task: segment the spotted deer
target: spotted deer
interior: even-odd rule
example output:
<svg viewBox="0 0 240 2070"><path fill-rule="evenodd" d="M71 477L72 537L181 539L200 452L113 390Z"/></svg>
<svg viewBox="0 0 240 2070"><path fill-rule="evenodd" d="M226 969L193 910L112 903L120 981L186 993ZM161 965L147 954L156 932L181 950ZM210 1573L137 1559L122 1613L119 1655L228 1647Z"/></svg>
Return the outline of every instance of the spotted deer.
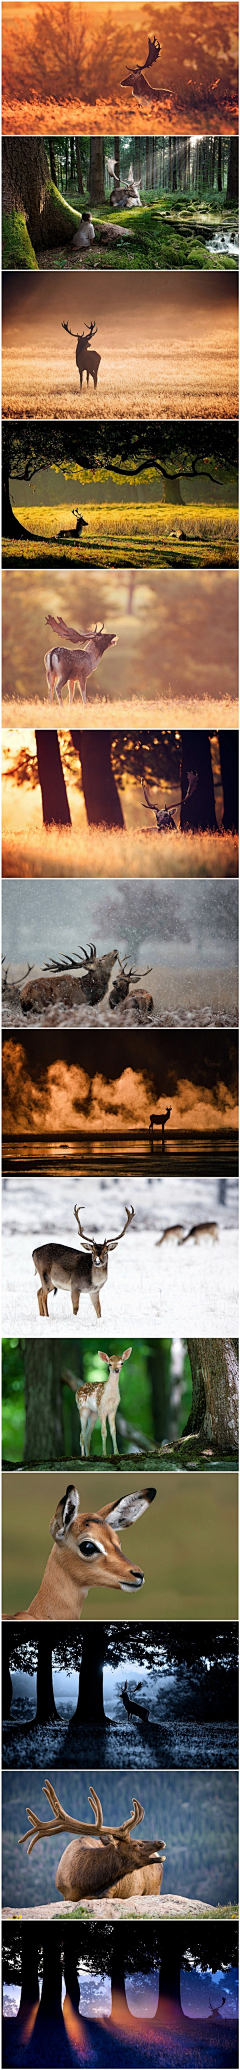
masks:
<svg viewBox="0 0 240 2070"><path fill-rule="evenodd" d="M20 1840L19 1845L29 1842L27 1850L29 1856L38 1841L62 1832L69 1832L76 1836L65 1849L58 1865L56 1876L56 1886L66 1901L92 1897L121 1898L126 1901L133 1896L160 1894L163 1873L165 1840L144 1841L132 1840L133 1831L144 1819L144 1810L139 1801L133 1798L133 1811L128 1819L120 1826L104 1826L103 1821L102 1806L94 1788L90 1788L88 1800L94 1813L95 1824L72 1817L62 1807L51 1782L46 1780L43 1792L53 1814L53 1818L42 1821L28 1806L27 1811L30 1827Z"/></svg>
<svg viewBox="0 0 240 2070"><path fill-rule="evenodd" d="M118 1405L120 1400L119 1381L120 1373L123 1363L130 1358L132 1347L128 1347L120 1356L99 1350L98 1355L108 1368L108 1376L101 1381L97 1381L90 1387L83 1384L76 1389L75 1397L80 1419L80 1448L82 1457L89 1456L91 1437L96 1421L100 1419L103 1456L106 1457L107 1421L112 1439L114 1456L118 1456L118 1448L116 1434L116 1417Z"/></svg>

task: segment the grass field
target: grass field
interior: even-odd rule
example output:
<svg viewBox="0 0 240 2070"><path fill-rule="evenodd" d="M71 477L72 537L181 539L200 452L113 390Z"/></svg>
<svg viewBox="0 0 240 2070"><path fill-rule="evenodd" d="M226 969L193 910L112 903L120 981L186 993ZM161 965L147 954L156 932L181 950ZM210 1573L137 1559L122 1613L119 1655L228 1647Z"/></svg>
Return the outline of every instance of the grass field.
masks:
<svg viewBox="0 0 240 2070"><path fill-rule="evenodd" d="M11 343L3 348L3 383L2 406L4 419L88 419L101 420L150 419L165 420L234 419L238 413L238 358L237 337L231 325L222 327L220 319L214 334L214 349L208 332L201 338L182 339L176 335L161 341L161 357L158 344L152 343L150 356L148 343L141 343L141 352L135 349L105 350L101 362L98 386L95 392L91 380L91 394L84 375L82 392L72 352L70 356L61 344L52 353L47 344L20 342L16 347Z"/></svg>
<svg viewBox="0 0 240 2070"><path fill-rule="evenodd" d="M123 91L107 100L102 97L89 102L64 98L42 97L34 93L25 100L24 92L9 96L3 90L3 134L42 135L67 135L75 133L80 136L121 134L137 136L146 133L146 100L141 106L130 90L125 99ZM189 133L202 135L221 134L230 136L236 133L238 118L237 97L233 90L207 91L206 86L199 84L199 91L189 93L187 84L183 95L164 91L161 100L148 106L147 127L149 136L160 134L184 135Z"/></svg>
<svg viewBox="0 0 240 2070"><path fill-rule="evenodd" d="M200 504L180 507L164 503L139 503L84 504L87 513L86 528L78 542L70 534L72 519L69 504L51 506L18 506L15 513L20 523L32 532L32 539L3 541L3 564L9 567L31 565L42 567L67 565L76 567L127 566L231 567L238 564L238 510L226 505ZM63 527L69 534L69 540L58 541L58 534ZM183 540L172 537L182 529L186 535Z"/></svg>

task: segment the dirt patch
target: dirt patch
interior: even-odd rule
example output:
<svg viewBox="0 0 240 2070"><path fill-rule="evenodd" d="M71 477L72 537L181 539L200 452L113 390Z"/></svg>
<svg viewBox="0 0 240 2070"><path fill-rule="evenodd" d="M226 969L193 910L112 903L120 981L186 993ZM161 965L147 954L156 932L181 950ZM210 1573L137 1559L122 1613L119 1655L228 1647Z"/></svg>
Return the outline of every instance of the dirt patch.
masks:
<svg viewBox="0 0 240 2070"><path fill-rule="evenodd" d="M31 1908L22 1908L21 1913L5 1907L2 1914L3 1920L45 1920L72 1917L76 1918L113 1921L137 1918L160 1919L215 1919L236 1916L236 1911L229 1907L223 1908L213 1907L199 1901L191 1900L170 1893L163 1898L142 1898L125 1901L109 1899L87 1900L81 1905L73 1907L72 1903L63 1900L46 1906L39 1905Z"/></svg>

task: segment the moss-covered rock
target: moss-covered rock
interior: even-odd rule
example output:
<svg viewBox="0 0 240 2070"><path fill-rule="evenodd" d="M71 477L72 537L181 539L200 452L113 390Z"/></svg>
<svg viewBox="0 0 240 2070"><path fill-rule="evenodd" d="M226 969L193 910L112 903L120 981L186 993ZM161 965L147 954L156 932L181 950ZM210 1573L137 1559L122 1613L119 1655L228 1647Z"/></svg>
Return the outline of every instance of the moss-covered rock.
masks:
<svg viewBox="0 0 240 2070"><path fill-rule="evenodd" d="M28 232L24 213L13 209L9 214L4 211L2 222L2 236L3 268L12 270L19 269L38 270L37 260Z"/></svg>

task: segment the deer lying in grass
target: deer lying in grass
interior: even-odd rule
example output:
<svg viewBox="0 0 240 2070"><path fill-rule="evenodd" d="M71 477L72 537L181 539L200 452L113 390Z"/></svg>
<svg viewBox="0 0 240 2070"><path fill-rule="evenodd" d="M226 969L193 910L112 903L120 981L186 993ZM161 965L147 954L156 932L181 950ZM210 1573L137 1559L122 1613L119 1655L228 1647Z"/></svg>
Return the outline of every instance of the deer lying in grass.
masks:
<svg viewBox="0 0 240 2070"><path fill-rule="evenodd" d="M47 1294L52 1291L56 1294L58 1289L70 1290L74 1316L78 1315L81 1293L88 1292L97 1318L101 1317L99 1290L106 1282L108 1275L108 1252L114 1250L133 1220L134 1208L126 1208L127 1219L122 1230L116 1238L106 1239L101 1243L84 1234L80 1220L80 1210L75 1205L74 1212L80 1236L85 1246L84 1253L53 1240L40 1246L32 1253L35 1271L39 1273L41 1287L37 1291L37 1296L40 1315L45 1318L49 1316Z"/></svg>
<svg viewBox="0 0 240 2070"><path fill-rule="evenodd" d="M46 652L44 659L49 695L49 702L52 703L55 689L58 702L62 705L62 690L67 684L69 693L69 704L74 701L75 684L78 683L82 700L85 706L87 702L86 684L88 678L96 668L106 649L117 643L117 636L104 633L104 622L83 632L70 628L60 617L55 619L52 614L47 614L46 621L56 634L63 633L68 641L73 644L71 653L67 647L58 646Z"/></svg>
<svg viewBox="0 0 240 2070"><path fill-rule="evenodd" d="M174 807L159 807L155 805L149 799L147 789L142 778L142 786L144 795L145 809L150 809L155 815L158 832L164 832L170 830L176 831L175 819L175 815L182 803L186 805L188 798L192 796L197 787L198 781L198 773L191 771L187 771L188 787L184 799L178 801Z"/></svg>
<svg viewBox="0 0 240 2070"><path fill-rule="evenodd" d="M54 1543L39 1589L27 1609L16 1613L16 1621L62 1620L79 1621L83 1605L90 1586L111 1587L127 1592L141 1588L144 1582L144 1572L128 1561L121 1551L116 1534L120 1530L133 1524L155 1499L156 1489L151 1487L141 1489L114 1502L110 1500L96 1513L80 1513L78 1492L74 1485L68 1485L65 1495L60 1499L49 1527Z"/></svg>
<svg viewBox="0 0 240 2070"><path fill-rule="evenodd" d="M102 1001L106 994L113 967L117 959L117 951L107 952L104 956L97 957L95 944L91 942L89 953L80 944L79 953L75 956L64 955L61 961L53 960L43 968L41 975L31 979L28 974L21 987L21 1006L23 1012L36 1012L61 1001L70 1008L85 1002L90 1006L94 1006Z"/></svg>
<svg viewBox="0 0 240 2070"><path fill-rule="evenodd" d="M107 1422L112 1440L114 1456L118 1456L118 1448L116 1434L116 1417L118 1405L120 1400L119 1381L120 1372L123 1364L131 1355L132 1347L128 1347L120 1356L99 1350L98 1355L108 1368L108 1377L101 1381L97 1381L90 1387L83 1384L76 1390L75 1398L80 1418L80 1448L82 1457L89 1456L91 1436L98 1418L100 1419L103 1456L106 1456Z"/></svg>
<svg viewBox="0 0 240 2070"><path fill-rule="evenodd" d="M50 1782L46 1780L43 1792L54 1815L52 1819L43 1821L27 1806L27 1812L31 1829L31 1839L28 1830L19 1841L19 1846L29 1841L27 1851L29 1855L38 1841L64 1831L78 1836L65 1849L58 1865L56 1876L56 1886L66 1900L78 1901L84 1898L98 1897L130 1899L134 1895L160 1894L163 1873L165 1844L164 1840L131 1842L133 1831L144 1819L144 1811L139 1801L133 1798L134 1809L128 1820L118 1827L104 1825L101 1802L92 1786L88 1800L94 1813L95 1825L76 1819L65 1813Z"/></svg>

